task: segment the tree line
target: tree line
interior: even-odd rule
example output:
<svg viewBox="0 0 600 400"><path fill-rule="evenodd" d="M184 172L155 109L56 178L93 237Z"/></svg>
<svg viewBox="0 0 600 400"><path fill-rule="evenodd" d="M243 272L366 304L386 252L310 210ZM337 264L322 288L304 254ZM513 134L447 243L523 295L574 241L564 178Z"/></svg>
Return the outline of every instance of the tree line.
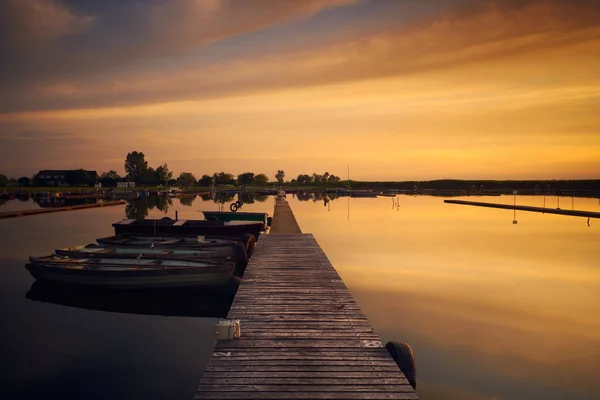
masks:
<svg viewBox="0 0 600 400"><path fill-rule="evenodd" d="M263 186L271 183L299 185L319 185L339 182L340 178L328 172L321 174L313 173L312 175L302 174L290 181L285 182L285 171L279 169L273 177L274 182L264 173L245 172L237 175L222 171L211 174L204 174L198 179L191 172L181 172L176 178L166 162L155 168L149 165L143 152L133 151L127 154L124 164L125 176L121 176L114 170L101 173L98 180L104 187L116 187L119 182L134 182L138 185L148 186L169 185L177 185L187 187L198 185L203 187L228 185L239 186ZM24 177L16 179L0 174L0 186L14 185L23 186L35 186L36 174L32 178ZM67 182L93 185L96 180L91 181L79 179L84 170L74 170L68 172ZM75 175L71 180L70 175Z"/></svg>

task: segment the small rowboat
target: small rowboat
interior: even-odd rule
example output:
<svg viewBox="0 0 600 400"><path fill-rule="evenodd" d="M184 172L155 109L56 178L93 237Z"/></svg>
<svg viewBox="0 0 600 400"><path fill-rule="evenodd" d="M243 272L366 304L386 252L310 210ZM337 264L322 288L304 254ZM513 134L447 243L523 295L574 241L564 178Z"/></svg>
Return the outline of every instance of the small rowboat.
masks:
<svg viewBox="0 0 600 400"><path fill-rule="evenodd" d="M227 246L204 247L192 248L175 248L171 249L158 247L149 248L149 246L143 247L128 246L120 247L103 247L99 245L93 244L68 248L56 249L55 254L59 256L75 259L150 259L173 260L206 261L215 261L234 262L236 266L236 273L241 276L247 264L247 255L244 246L239 242L235 242Z"/></svg>
<svg viewBox="0 0 600 400"><path fill-rule="evenodd" d="M234 277L235 267L234 262L218 262L177 260L137 259L116 259L102 258L98 259L68 258L55 255L41 257L32 257L25 267L35 279L52 283L119 289L150 288L168 288L214 286L227 284Z"/></svg>
<svg viewBox="0 0 600 400"><path fill-rule="evenodd" d="M217 220L222 222L239 221L252 221L261 222L263 225L263 230L266 230L269 225L270 227L270 219L267 213L251 212L239 212L211 211L201 211L203 214L206 220Z"/></svg>
<svg viewBox="0 0 600 400"><path fill-rule="evenodd" d="M252 234L247 234L237 239L214 237L200 237L196 235L150 235L123 234L102 238L97 239L99 246L108 248L119 247L133 247L156 248L181 249L201 249L224 248L241 245L246 249L247 259L251 256L256 244L256 239Z"/></svg>
<svg viewBox="0 0 600 400"><path fill-rule="evenodd" d="M257 221L230 221L230 222L199 220L174 220L166 217L161 219L126 219L113 224L115 234L131 233L136 234L159 234L164 235L179 234L196 235L217 236L235 238L241 238L248 234L252 234L256 239L264 229L264 223Z"/></svg>

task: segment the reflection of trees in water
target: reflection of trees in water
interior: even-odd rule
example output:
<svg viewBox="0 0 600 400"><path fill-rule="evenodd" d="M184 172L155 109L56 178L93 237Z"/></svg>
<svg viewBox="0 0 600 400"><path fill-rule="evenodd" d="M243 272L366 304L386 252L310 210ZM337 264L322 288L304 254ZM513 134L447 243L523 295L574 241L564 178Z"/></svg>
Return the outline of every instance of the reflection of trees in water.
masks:
<svg viewBox="0 0 600 400"><path fill-rule="evenodd" d="M297 195L298 200L301 201L307 201L312 199L313 198L313 194L309 192L298 192Z"/></svg>
<svg viewBox="0 0 600 400"><path fill-rule="evenodd" d="M185 196L187 197L183 197L179 198L180 204L183 206L192 206L193 203L196 198L196 196Z"/></svg>
<svg viewBox="0 0 600 400"><path fill-rule="evenodd" d="M255 202L255 197L252 193L248 192L243 192L238 194L238 200L242 201L243 203L252 204Z"/></svg>
<svg viewBox="0 0 600 400"><path fill-rule="evenodd" d="M93 204L97 203L97 198L84 198L68 199L64 197L32 197L33 201L37 204L42 208L60 207L81 205L88 204Z"/></svg>
<svg viewBox="0 0 600 400"><path fill-rule="evenodd" d="M328 196L330 200L334 200L340 197L342 196L340 196L334 192L330 193L328 193Z"/></svg>
<svg viewBox="0 0 600 400"><path fill-rule="evenodd" d="M265 202L268 198L270 196L266 195L255 195L254 200L257 202Z"/></svg>
<svg viewBox="0 0 600 400"><path fill-rule="evenodd" d="M126 213L127 218L136 219L145 219L148 215L149 210L156 208L166 214L172 204L171 198L164 196L151 196L147 197L143 197L127 200Z"/></svg>
<svg viewBox="0 0 600 400"><path fill-rule="evenodd" d="M230 195L226 193L218 193L215 197L214 202L216 203L220 203L224 204L225 203L232 202L234 199L234 195Z"/></svg>
<svg viewBox="0 0 600 400"><path fill-rule="evenodd" d="M131 199L127 200L126 210L125 210L127 218L132 219L144 219L148 214L148 206L146 198L138 198L136 199Z"/></svg>
<svg viewBox="0 0 600 400"><path fill-rule="evenodd" d="M159 210L166 214L168 212L169 208L173 203L171 198L167 196L153 196L148 198L149 200L149 204L152 204L150 199L154 199L156 200L155 207ZM152 209L152 207L149 208Z"/></svg>
<svg viewBox="0 0 600 400"><path fill-rule="evenodd" d="M209 194L202 194L204 195L200 195L201 199L204 201L208 201L212 200L212 196Z"/></svg>

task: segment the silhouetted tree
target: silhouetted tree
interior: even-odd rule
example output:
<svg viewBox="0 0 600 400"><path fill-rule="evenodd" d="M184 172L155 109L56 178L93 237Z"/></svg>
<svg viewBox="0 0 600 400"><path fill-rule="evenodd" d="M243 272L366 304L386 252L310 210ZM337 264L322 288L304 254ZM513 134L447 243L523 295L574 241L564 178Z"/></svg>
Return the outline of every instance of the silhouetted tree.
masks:
<svg viewBox="0 0 600 400"><path fill-rule="evenodd" d="M214 180L213 176L210 176L205 174L198 180L198 184L201 186L210 186L214 181Z"/></svg>
<svg viewBox="0 0 600 400"><path fill-rule="evenodd" d="M5 187L8 183L8 177L3 174L0 174L0 185L1 187Z"/></svg>
<svg viewBox="0 0 600 400"><path fill-rule="evenodd" d="M113 187L117 186L117 183L121 178L114 170L110 170L109 172L102 173L99 180L102 185L102 186Z"/></svg>
<svg viewBox="0 0 600 400"><path fill-rule="evenodd" d="M285 172L282 170L278 170L275 176L276 179L280 185L284 183Z"/></svg>
<svg viewBox="0 0 600 400"><path fill-rule="evenodd" d="M269 182L269 178L264 174L259 174L254 177L254 184L259 185L265 185Z"/></svg>
<svg viewBox="0 0 600 400"><path fill-rule="evenodd" d="M182 172L177 179L177 183L178 185L187 186L191 186L195 184L196 184L196 178L192 173L186 172Z"/></svg>
<svg viewBox="0 0 600 400"><path fill-rule="evenodd" d="M156 178L157 183L163 185L167 184L169 180L173 177L173 172L169 170L168 166L165 162L157 168L155 172Z"/></svg>
<svg viewBox="0 0 600 400"><path fill-rule="evenodd" d="M142 175L139 183L150 185L154 185L158 184L158 181L156 172L153 167L148 167L143 173Z"/></svg>
<svg viewBox="0 0 600 400"><path fill-rule="evenodd" d="M215 185L231 185L235 183L235 180L232 174L223 172L219 172L214 174L213 177Z"/></svg>
<svg viewBox="0 0 600 400"><path fill-rule="evenodd" d="M237 178L237 183L240 185L249 185L253 183L254 181L254 173L250 172L244 172L246 173L239 174Z"/></svg>
<svg viewBox="0 0 600 400"><path fill-rule="evenodd" d="M127 154L125 162L125 170L128 174L128 178L136 182L137 183L141 183L142 178L147 170L148 168L148 164L146 160L143 152L134 151Z"/></svg>
<svg viewBox="0 0 600 400"><path fill-rule="evenodd" d="M20 177L17 182L19 186L29 186L30 184L30 179L27 177Z"/></svg>

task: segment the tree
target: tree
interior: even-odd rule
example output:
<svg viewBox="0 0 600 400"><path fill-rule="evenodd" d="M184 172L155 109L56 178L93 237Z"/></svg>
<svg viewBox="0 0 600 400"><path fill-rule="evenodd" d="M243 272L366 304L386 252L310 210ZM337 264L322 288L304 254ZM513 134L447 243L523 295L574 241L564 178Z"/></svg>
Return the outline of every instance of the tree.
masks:
<svg viewBox="0 0 600 400"><path fill-rule="evenodd" d="M299 174L296 180L297 184L302 185L308 185L312 183L313 181L313 177L309 175L305 174Z"/></svg>
<svg viewBox="0 0 600 400"><path fill-rule="evenodd" d="M213 175L214 183L217 185L230 185L235 183L235 180L232 174L223 172L219 172L221 173L216 173Z"/></svg>
<svg viewBox="0 0 600 400"><path fill-rule="evenodd" d="M186 172L182 172L177 179L177 184L183 186L191 186L195 184L196 182L196 178L192 173Z"/></svg>
<svg viewBox="0 0 600 400"><path fill-rule="evenodd" d="M282 170L278 170L275 176L276 179L280 185L283 184L285 175L285 172Z"/></svg>
<svg viewBox="0 0 600 400"><path fill-rule="evenodd" d="M125 170L128 174L128 178L136 182L141 182L142 178L144 174L148 168L148 164L146 160L143 152L134 151L127 154L125 162Z"/></svg>
<svg viewBox="0 0 600 400"><path fill-rule="evenodd" d="M3 187L7 185L8 183L8 178L4 174L0 174L0 187Z"/></svg>
<svg viewBox="0 0 600 400"><path fill-rule="evenodd" d="M19 186L29 186L30 184L30 179L27 177L20 177L17 182Z"/></svg>
<svg viewBox="0 0 600 400"><path fill-rule="evenodd" d="M155 172L156 180L159 184L165 185L172 178L173 174L173 172L169 170L168 165L165 163L158 167Z"/></svg>
<svg viewBox="0 0 600 400"><path fill-rule="evenodd" d="M153 185L158 183L156 171L152 167L148 167L142 174L141 178L140 179L140 183L146 184Z"/></svg>
<svg viewBox="0 0 600 400"><path fill-rule="evenodd" d="M244 172L246 173L239 174L237 178L237 181L239 185L249 185L253 183L254 181L254 173L250 172Z"/></svg>
<svg viewBox="0 0 600 400"><path fill-rule="evenodd" d="M112 170L108 171L110 172L103 173L100 177L100 179L109 179L117 181L117 180L121 179L121 178L116 171Z"/></svg>
<svg viewBox="0 0 600 400"><path fill-rule="evenodd" d="M326 172L322 175L323 181L323 182L327 182L329 178L330 174L327 172Z"/></svg>
<svg viewBox="0 0 600 400"><path fill-rule="evenodd" d="M265 185L269 182L269 178L264 174L259 174L254 177L254 184L259 185Z"/></svg>
<svg viewBox="0 0 600 400"><path fill-rule="evenodd" d="M323 176L315 173L313 173L313 180L316 185L320 184L323 180Z"/></svg>
<svg viewBox="0 0 600 400"><path fill-rule="evenodd" d="M122 178L113 170L111 170L108 172L102 173L99 180L102 185L102 186L109 187L113 187L117 186L117 182Z"/></svg>
<svg viewBox="0 0 600 400"><path fill-rule="evenodd" d="M213 176L210 176L206 174L205 174L198 180L198 184L201 186L209 186L213 184L214 180Z"/></svg>

